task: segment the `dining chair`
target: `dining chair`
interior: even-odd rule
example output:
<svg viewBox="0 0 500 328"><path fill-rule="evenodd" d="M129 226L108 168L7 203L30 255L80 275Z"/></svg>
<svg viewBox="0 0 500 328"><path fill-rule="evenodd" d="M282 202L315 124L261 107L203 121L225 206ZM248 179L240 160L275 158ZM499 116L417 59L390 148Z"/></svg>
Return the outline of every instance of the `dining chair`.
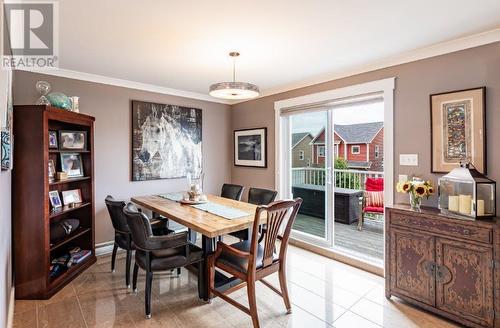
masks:
<svg viewBox="0 0 500 328"><path fill-rule="evenodd" d="M248 196L248 203L256 205L267 205L274 201L277 195L277 191L267 189L257 188L250 188ZM240 240L249 240L249 230L247 229L242 230L230 233L230 235L234 236ZM259 227L260 232L262 227Z"/></svg>
<svg viewBox="0 0 500 328"><path fill-rule="evenodd" d="M127 288L130 288L130 268L132 252L135 248L135 247L132 241L130 230L127 224L127 221L123 213L123 209L125 206L125 202L120 200L116 200L109 194L105 199L105 203L107 207L112 223L115 232L111 263L111 268L112 272L115 272L115 266L116 256L118 248L126 249L126 271L125 275Z"/></svg>
<svg viewBox="0 0 500 328"><path fill-rule="evenodd" d="M259 206L256 210L253 226L254 231L259 228L261 213L267 212L265 236L263 245L258 242L258 234L252 234L251 240L243 241L229 245L219 241L216 252L209 256L208 262L209 286L210 297L218 296L229 303L251 316L254 328L260 327L258 316L255 287L256 281L260 281L283 298L288 314L292 311L288 292L286 276L286 256L289 239L292 227L302 202L301 197L293 200L276 201L268 205ZM215 275L216 267L240 279L240 283L224 291L220 291L215 288ZM247 289L249 307L247 307L227 295L246 285ZM279 273L280 290L263 279L267 276L275 272ZM275 252L277 239L281 241L278 254ZM283 225L286 226L281 236L280 231Z"/></svg>
<svg viewBox="0 0 500 328"><path fill-rule="evenodd" d="M151 318L151 293L153 274L155 272L167 271L174 269L197 263L199 272L202 270L202 250L188 241L188 235L187 231L159 236L153 235L150 221L146 215L138 210L132 203L128 203L123 209L132 237L136 249L135 256L135 261L133 273L133 290L137 293L137 279L139 267L146 271L145 296L145 311L147 319Z"/></svg>
<svg viewBox="0 0 500 328"><path fill-rule="evenodd" d="M235 200L240 201L244 190L244 187L240 185L232 184L228 184L224 183L222 187L221 193L221 197Z"/></svg>

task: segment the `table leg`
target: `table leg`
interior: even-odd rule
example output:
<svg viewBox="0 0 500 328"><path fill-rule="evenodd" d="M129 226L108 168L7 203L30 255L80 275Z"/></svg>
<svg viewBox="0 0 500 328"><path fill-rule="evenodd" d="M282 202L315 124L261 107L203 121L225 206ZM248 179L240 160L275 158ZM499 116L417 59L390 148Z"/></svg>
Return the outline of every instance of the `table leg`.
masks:
<svg viewBox="0 0 500 328"><path fill-rule="evenodd" d="M209 285L208 266L208 256L214 252L215 246L215 238L209 238L202 234L202 244L203 264L201 270L198 274L198 286L199 298L205 301L209 302L209 294L208 289Z"/></svg>

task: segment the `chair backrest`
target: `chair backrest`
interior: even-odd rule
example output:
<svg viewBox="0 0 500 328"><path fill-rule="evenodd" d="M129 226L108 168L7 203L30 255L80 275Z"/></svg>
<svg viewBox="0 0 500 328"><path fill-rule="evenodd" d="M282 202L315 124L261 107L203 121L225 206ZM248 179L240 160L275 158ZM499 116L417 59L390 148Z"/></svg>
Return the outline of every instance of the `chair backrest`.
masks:
<svg viewBox="0 0 500 328"><path fill-rule="evenodd" d="M153 234L150 222L147 216L143 213L138 211L137 207L133 203L128 203L123 209L124 217L125 215L132 237L132 239L137 248L148 251L148 240Z"/></svg>
<svg viewBox="0 0 500 328"><path fill-rule="evenodd" d="M221 192L221 197L240 201L244 190L244 187L240 185L230 184L223 184Z"/></svg>
<svg viewBox="0 0 500 328"><path fill-rule="evenodd" d="M384 179L382 178L369 178L369 176L366 180L365 185L365 190L368 191L383 191L384 189Z"/></svg>
<svg viewBox="0 0 500 328"><path fill-rule="evenodd" d="M285 228L281 240L279 260L284 262L289 239L292 228L299 209L302 203L302 198L296 198L293 200L276 201L268 205L259 206L256 211L254 220L253 231L258 231L260 223L260 219L262 212L267 212L267 217L266 228L263 232L264 249L262 263L263 268L272 264L274 259L274 253L277 240L283 223L285 223ZM256 259L259 234L253 232L251 240L250 257L248 271L255 270L256 266Z"/></svg>
<svg viewBox="0 0 500 328"><path fill-rule="evenodd" d="M274 201L277 195L277 191L265 189L257 188L250 188L249 190L248 201L249 203L257 205L267 205Z"/></svg>
<svg viewBox="0 0 500 328"><path fill-rule="evenodd" d="M125 206L125 202L123 201L115 200L112 196L108 195L105 199L105 203L107 207L112 223L114 229L119 232L124 233L129 233L130 230L127 224L127 221L124 215L123 210Z"/></svg>

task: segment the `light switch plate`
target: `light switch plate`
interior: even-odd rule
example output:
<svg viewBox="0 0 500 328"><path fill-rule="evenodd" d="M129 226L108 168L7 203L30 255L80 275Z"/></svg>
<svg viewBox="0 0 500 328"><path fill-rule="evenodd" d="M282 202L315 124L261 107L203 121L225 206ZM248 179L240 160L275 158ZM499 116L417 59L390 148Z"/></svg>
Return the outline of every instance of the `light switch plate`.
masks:
<svg viewBox="0 0 500 328"><path fill-rule="evenodd" d="M403 166L418 166L418 154L400 154L400 165Z"/></svg>

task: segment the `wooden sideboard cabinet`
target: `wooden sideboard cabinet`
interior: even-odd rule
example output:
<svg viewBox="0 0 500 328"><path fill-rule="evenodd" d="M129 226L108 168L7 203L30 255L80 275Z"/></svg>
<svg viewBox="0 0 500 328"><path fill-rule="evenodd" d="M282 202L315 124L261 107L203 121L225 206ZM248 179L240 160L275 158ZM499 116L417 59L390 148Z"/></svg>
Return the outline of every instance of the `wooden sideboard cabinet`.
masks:
<svg viewBox="0 0 500 328"><path fill-rule="evenodd" d="M428 310L470 327L500 327L500 219L481 221L468 221L442 216L437 209L425 209L419 213L411 211L404 205L386 208L386 252L385 263L386 297L396 296Z"/></svg>

